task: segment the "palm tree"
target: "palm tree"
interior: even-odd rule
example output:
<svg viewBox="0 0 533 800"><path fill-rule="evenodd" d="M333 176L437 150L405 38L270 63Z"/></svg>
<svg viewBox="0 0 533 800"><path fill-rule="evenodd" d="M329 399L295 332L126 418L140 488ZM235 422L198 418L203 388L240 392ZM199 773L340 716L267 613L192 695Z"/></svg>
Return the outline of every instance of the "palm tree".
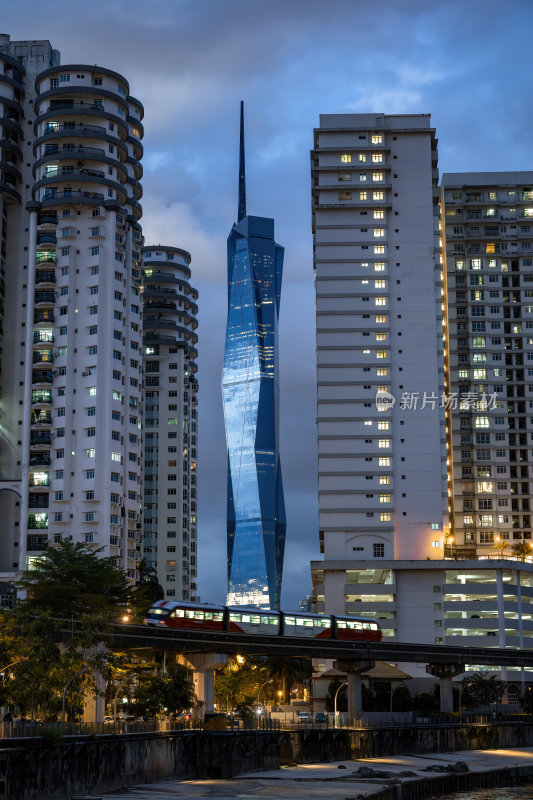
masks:
<svg viewBox="0 0 533 800"><path fill-rule="evenodd" d="M532 544L525 542L518 542L513 544L511 548L511 552L514 558L521 561L525 561L527 557L532 554Z"/></svg>
<svg viewBox="0 0 533 800"><path fill-rule="evenodd" d="M271 656L266 659L266 665L269 677L276 683L281 685L283 704L290 704L290 692L292 688L310 677L312 673L312 663L310 658L283 656Z"/></svg>
<svg viewBox="0 0 533 800"><path fill-rule="evenodd" d="M498 549L499 557L502 558L504 553L504 551L508 546L508 542L504 541L500 536L497 536L495 540L496 545Z"/></svg>
<svg viewBox="0 0 533 800"><path fill-rule="evenodd" d="M486 676L481 673L474 673L468 678L463 678L463 686L468 687L467 694L472 702L482 707L484 706L488 708L493 703L497 703L500 701L505 689L506 683L494 675Z"/></svg>

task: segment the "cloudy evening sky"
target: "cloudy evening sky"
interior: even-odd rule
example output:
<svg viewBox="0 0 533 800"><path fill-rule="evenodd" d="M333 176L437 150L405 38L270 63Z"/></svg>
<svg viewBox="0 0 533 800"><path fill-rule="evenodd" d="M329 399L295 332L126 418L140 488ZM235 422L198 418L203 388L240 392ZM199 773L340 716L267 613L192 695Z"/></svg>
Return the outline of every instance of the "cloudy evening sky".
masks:
<svg viewBox="0 0 533 800"><path fill-rule="evenodd" d="M309 153L320 113L345 112L430 113L439 139L440 171L533 169L531 78L531 44L533 5L529 0L498 1L358 0L163 0L90 0L25 0L18 3L1 0L1 29L13 39L49 39L62 54L62 63L95 63L121 72L145 107L143 228L147 244L163 243L188 249L192 255L193 284L199 289L200 444L199 463L199 589L203 601L222 602L225 595L226 532L225 525L226 458L220 388L226 312L226 238L237 214L238 101L245 100L248 212L276 218L276 240L286 248L280 324L281 386L281 449L288 523L282 607L290 608L310 590L309 560L318 556L316 481L314 311L310 198Z"/></svg>

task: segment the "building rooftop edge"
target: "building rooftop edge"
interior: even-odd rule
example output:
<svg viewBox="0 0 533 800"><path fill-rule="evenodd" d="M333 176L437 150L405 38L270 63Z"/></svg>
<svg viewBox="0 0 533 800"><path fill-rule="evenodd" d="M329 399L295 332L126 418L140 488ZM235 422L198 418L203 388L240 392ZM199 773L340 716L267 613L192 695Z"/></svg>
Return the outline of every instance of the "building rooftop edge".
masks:
<svg viewBox="0 0 533 800"><path fill-rule="evenodd" d="M433 560L382 560L378 562L374 560L335 560L311 561L311 570L325 569L335 571L381 569L410 570L475 569L493 569L497 568L522 569L533 572L533 563L507 559L461 559L457 560L447 559Z"/></svg>

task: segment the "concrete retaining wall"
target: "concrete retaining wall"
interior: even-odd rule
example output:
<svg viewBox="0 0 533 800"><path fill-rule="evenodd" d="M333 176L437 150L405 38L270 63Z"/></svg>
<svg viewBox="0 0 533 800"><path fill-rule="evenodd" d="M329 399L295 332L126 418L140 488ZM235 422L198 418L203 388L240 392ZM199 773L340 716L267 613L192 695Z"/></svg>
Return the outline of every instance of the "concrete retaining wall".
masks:
<svg viewBox="0 0 533 800"><path fill-rule="evenodd" d="M49 743L39 740L20 740L8 749L0 750L0 800L68 800L71 796L106 792L170 777L187 778L229 778L238 773L250 770L274 769L279 767L280 734L267 732L207 733L192 731L173 734L136 734L121 736L86 737Z"/></svg>
<svg viewBox="0 0 533 800"><path fill-rule="evenodd" d="M533 725L498 725L433 728L411 727L361 731L331 730L308 730L277 732L216 732L186 731L164 734L150 733L115 736L81 737L49 742L42 739L4 740L0 755L0 800L69 800L72 796L115 791L125 787L166 778L230 778L242 772L278 768L280 764L295 761L301 763L322 762L405 753L426 753L470 749L519 748L533 745Z"/></svg>

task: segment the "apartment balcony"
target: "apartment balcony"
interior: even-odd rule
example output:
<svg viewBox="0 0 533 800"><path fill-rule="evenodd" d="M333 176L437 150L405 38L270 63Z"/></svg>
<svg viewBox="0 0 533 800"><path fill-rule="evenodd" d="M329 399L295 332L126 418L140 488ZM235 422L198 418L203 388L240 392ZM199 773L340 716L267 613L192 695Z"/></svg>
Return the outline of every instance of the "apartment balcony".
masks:
<svg viewBox="0 0 533 800"><path fill-rule="evenodd" d="M104 149L90 146L77 145L71 144L67 144L62 146L56 145L46 145L43 156L60 156L76 158L81 154L85 154L91 156L95 156L103 158L107 157L106 151Z"/></svg>
<svg viewBox="0 0 533 800"><path fill-rule="evenodd" d="M41 390L43 391L36 390L32 390L32 405L47 405L52 403L51 390Z"/></svg>
<svg viewBox="0 0 533 800"><path fill-rule="evenodd" d="M48 491L50 484L50 476L46 473L39 473L35 475L30 474L28 483L29 487L36 491L41 490Z"/></svg>
<svg viewBox="0 0 533 800"><path fill-rule="evenodd" d="M45 214L38 215L37 223L38 227L48 225L57 225L58 221L57 215L53 214Z"/></svg>
<svg viewBox="0 0 533 800"><path fill-rule="evenodd" d="M32 361L33 364L43 364L47 365L52 364L54 360L54 356L52 350L39 350L33 352L33 356Z"/></svg>
<svg viewBox="0 0 533 800"><path fill-rule="evenodd" d="M30 466L50 466L51 463L50 452L34 452L30 451Z"/></svg>
<svg viewBox="0 0 533 800"><path fill-rule="evenodd" d="M40 447L44 446L49 447L52 442L52 437L50 431L32 431L30 435L30 447Z"/></svg>
<svg viewBox="0 0 533 800"><path fill-rule="evenodd" d="M36 242L37 246L52 244L57 244L57 238L55 233L38 233Z"/></svg>
<svg viewBox="0 0 533 800"><path fill-rule="evenodd" d="M38 330L33 332L33 343L37 345L43 345L49 347L54 341L54 334L49 330Z"/></svg>
<svg viewBox="0 0 533 800"><path fill-rule="evenodd" d="M32 373L32 384L40 384L44 383L53 384L53 375L52 371L38 371L34 370Z"/></svg>
<svg viewBox="0 0 533 800"><path fill-rule="evenodd" d="M41 251L36 253L36 263L37 265L45 263L57 264L57 257L55 251Z"/></svg>
<svg viewBox="0 0 533 800"><path fill-rule="evenodd" d="M49 310L38 311L34 312L34 324L45 323L54 323L55 319L53 311Z"/></svg>
<svg viewBox="0 0 533 800"><path fill-rule="evenodd" d="M48 546L48 541L47 537L37 536L28 536L27 543L27 552L36 552L46 550Z"/></svg>
<svg viewBox="0 0 533 800"><path fill-rule="evenodd" d="M56 277L54 272L46 271L38 271L36 274L36 280L35 278L36 285L45 284L56 284Z"/></svg>
<svg viewBox="0 0 533 800"><path fill-rule="evenodd" d="M105 172L101 170L97 170L88 168L78 168L65 166L58 168L51 168L45 169L42 177L46 179L54 178L60 180L75 176L92 177L105 178Z"/></svg>
<svg viewBox="0 0 533 800"><path fill-rule="evenodd" d="M80 190L65 189L61 191L46 189L43 194L42 199L43 202L65 201L80 202L94 201L97 203L102 203L105 199L105 195L102 193Z"/></svg>
<svg viewBox="0 0 533 800"><path fill-rule="evenodd" d="M468 559L477 559L477 551L475 545L445 545L444 550L444 558L447 559L463 560Z"/></svg>
<svg viewBox="0 0 533 800"><path fill-rule="evenodd" d="M43 409L32 409L31 414L31 426L40 425L52 425L52 417L51 412Z"/></svg>
<svg viewBox="0 0 533 800"><path fill-rule="evenodd" d="M48 514L43 513L41 514L28 514L28 521L27 525L28 529L48 529Z"/></svg>
<svg viewBox="0 0 533 800"><path fill-rule="evenodd" d="M35 305L39 305L43 304L54 305L56 300L54 291L44 291L40 290L35 292Z"/></svg>
<svg viewBox="0 0 533 800"><path fill-rule="evenodd" d="M30 494L28 502L31 509L44 509L49 507L49 497L48 493L44 494Z"/></svg>

